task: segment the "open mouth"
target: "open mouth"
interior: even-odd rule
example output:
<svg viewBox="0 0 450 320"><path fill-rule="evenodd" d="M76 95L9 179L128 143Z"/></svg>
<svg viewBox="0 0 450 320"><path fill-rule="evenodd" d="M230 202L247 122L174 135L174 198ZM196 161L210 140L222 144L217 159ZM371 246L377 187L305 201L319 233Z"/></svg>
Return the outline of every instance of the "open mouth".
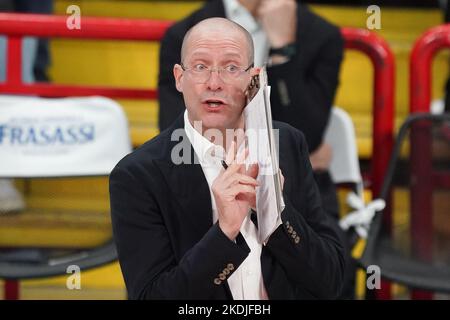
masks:
<svg viewBox="0 0 450 320"><path fill-rule="evenodd" d="M223 102L225 101L214 99L209 99L204 101L204 103L210 108L219 108L226 104Z"/></svg>

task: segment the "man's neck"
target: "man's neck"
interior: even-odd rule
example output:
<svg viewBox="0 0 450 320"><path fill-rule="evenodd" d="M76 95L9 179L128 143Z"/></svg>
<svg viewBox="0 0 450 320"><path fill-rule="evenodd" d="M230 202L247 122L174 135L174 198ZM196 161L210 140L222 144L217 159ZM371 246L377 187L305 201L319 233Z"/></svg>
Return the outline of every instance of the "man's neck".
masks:
<svg viewBox="0 0 450 320"><path fill-rule="evenodd" d="M218 143L218 145L220 145L228 152L232 142L235 141L236 143L237 149L238 151L242 143L244 143L245 139L245 125L244 116L242 115L237 126L231 129L225 130L222 133L223 138L224 136L223 143L223 144Z"/></svg>
<svg viewBox="0 0 450 320"><path fill-rule="evenodd" d="M245 119L243 113L238 121L236 125L231 128L211 128L201 127L201 133L199 130L200 128L196 125L194 125L193 121L188 117L189 121L195 130L198 132L209 141L214 144L220 146L225 149L226 153L228 151L232 141L236 141L238 150L240 146L245 140Z"/></svg>

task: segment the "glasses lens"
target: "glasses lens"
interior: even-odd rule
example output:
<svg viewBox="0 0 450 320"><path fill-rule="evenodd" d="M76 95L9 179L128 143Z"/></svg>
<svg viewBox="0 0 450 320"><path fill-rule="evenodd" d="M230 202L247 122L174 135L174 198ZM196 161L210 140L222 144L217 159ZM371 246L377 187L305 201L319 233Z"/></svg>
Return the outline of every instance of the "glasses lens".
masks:
<svg viewBox="0 0 450 320"><path fill-rule="evenodd" d="M191 69L187 69L192 78L196 83L203 84L207 82L210 78L212 72L218 72L221 79L224 83L230 84L244 79L247 72L241 69L237 71L231 72L226 69L212 69L207 68L199 70Z"/></svg>

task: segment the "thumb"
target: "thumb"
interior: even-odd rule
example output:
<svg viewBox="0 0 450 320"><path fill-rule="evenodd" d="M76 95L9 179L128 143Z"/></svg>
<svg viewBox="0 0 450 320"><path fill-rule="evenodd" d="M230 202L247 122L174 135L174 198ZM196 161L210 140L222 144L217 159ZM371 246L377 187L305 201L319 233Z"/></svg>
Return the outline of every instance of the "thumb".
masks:
<svg viewBox="0 0 450 320"><path fill-rule="evenodd" d="M247 171L247 175L255 179L257 178L259 170L259 166L258 163L252 163L254 164L250 164L248 169Z"/></svg>

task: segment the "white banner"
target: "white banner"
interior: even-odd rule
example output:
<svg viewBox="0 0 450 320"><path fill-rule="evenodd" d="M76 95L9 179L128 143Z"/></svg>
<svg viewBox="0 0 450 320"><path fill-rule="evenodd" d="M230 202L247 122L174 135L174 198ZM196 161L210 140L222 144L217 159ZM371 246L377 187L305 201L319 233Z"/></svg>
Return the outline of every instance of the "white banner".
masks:
<svg viewBox="0 0 450 320"><path fill-rule="evenodd" d="M127 119L120 105L110 99L102 97L48 99L33 97L9 96L0 96L0 177L47 177L66 176L107 175L119 160L131 151L131 145L129 137Z"/></svg>

